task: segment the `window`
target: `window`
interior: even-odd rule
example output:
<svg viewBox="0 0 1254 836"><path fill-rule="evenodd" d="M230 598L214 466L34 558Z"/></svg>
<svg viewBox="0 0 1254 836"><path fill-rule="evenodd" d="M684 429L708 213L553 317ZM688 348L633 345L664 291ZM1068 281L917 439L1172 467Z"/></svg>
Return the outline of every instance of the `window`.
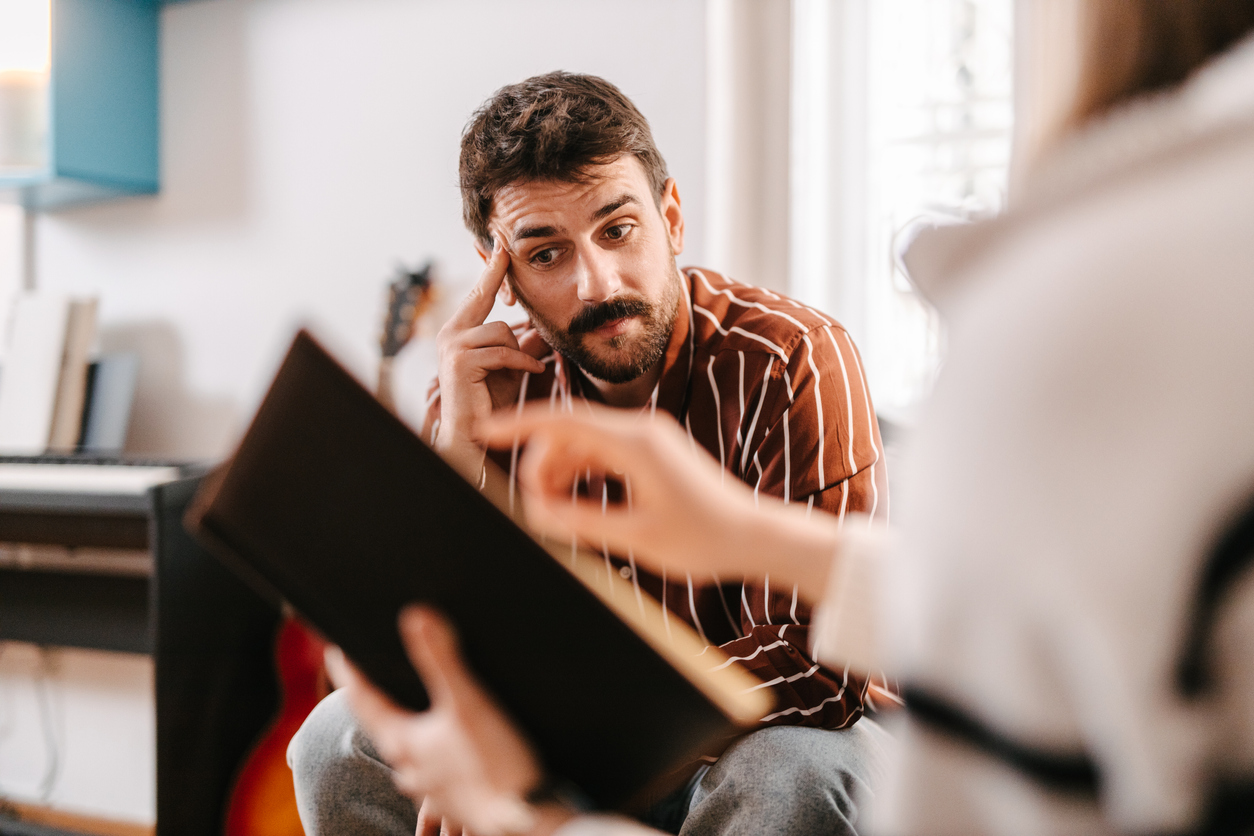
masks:
<svg viewBox="0 0 1254 836"><path fill-rule="evenodd" d="M914 294L893 253L899 235L913 223L933 219L967 219L997 212L1005 206L1013 123L1013 0L793 0L793 86L790 289L802 299L835 312L860 344L877 408L892 414L918 402L929 390L941 358L943 332L935 313Z"/></svg>

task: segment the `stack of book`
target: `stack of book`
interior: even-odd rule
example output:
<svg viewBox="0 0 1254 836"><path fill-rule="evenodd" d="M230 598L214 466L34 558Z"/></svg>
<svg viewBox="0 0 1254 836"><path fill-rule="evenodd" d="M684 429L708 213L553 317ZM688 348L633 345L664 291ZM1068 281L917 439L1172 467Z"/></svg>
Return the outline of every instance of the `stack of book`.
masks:
<svg viewBox="0 0 1254 836"><path fill-rule="evenodd" d="M96 336L97 299L77 299L55 294L33 293L20 296L14 306L0 371L0 453L34 455L49 453L120 454L124 447L138 372L138 357L130 352L92 357Z"/></svg>

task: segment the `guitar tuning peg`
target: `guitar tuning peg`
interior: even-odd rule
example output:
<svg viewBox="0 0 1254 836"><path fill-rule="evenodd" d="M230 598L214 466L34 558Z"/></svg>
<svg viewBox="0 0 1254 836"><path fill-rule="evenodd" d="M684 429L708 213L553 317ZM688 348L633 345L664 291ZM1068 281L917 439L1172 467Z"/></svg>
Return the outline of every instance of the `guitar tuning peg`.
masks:
<svg viewBox="0 0 1254 836"><path fill-rule="evenodd" d="M398 261L394 269L394 277L391 283L397 290L403 292L415 288L425 288L431 284L434 262L429 260L420 268L412 269L403 262Z"/></svg>

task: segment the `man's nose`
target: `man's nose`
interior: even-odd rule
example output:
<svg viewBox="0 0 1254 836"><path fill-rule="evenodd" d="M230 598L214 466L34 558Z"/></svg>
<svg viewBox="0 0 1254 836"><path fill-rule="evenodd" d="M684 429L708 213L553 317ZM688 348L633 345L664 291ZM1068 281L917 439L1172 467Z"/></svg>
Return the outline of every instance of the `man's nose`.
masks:
<svg viewBox="0 0 1254 836"><path fill-rule="evenodd" d="M580 301L589 304L597 304L608 300L617 294L621 287L621 282L612 259L598 247L592 247L578 254L577 279L577 291Z"/></svg>

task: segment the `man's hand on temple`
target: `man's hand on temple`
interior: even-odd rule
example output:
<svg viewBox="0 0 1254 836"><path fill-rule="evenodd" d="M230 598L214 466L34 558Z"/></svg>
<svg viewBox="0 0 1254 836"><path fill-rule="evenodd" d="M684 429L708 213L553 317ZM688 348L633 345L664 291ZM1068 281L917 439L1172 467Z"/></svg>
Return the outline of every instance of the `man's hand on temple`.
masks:
<svg viewBox="0 0 1254 836"><path fill-rule="evenodd" d="M532 807L523 800L541 781L541 768L527 741L463 663L452 628L436 612L417 606L405 609L400 618L401 637L432 701L428 712L412 713L394 704L336 651L327 657L334 679L343 685L351 707L383 758L394 768L396 785L406 794L423 804L418 833L440 834L442 827L455 836L465 829L479 836L548 832L572 816L562 808Z"/></svg>
<svg viewBox="0 0 1254 836"><path fill-rule="evenodd" d="M492 411L517 400L522 372L542 373L545 367L534 357L521 350L518 341L509 325L499 321L485 323L510 265L510 252L499 240L486 260L486 266L479 280L440 331L438 337L440 401L440 424L435 446L445 457L459 463L483 451L476 433L478 423L490 415Z"/></svg>

